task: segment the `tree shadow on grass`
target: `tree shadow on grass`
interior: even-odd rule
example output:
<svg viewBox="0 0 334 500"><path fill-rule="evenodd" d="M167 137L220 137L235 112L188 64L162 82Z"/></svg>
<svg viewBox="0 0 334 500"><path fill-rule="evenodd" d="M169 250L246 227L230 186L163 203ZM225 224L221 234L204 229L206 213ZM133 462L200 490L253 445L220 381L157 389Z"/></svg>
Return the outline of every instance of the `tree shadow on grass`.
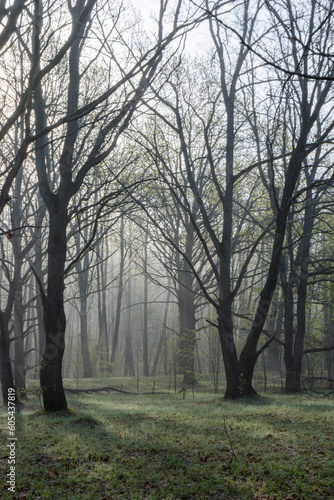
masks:
<svg viewBox="0 0 334 500"><path fill-rule="evenodd" d="M192 400L187 403L174 401L172 407L160 412L159 405L165 405L164 401L153 398L93 398L89 396L79 400L70 400L75 411L48 415L41 411L23 417L19 441L18 455L17 498L36 498L120 499L149 500L188 499L230 499L247 500L279 492L282 499L294 492L300 495L299 482L305 481L303 498L322 499L329 493L321 486L307 495L308 469L303 465L310 465L301 452L301 445L298 441L299 423L285 413L280 415L266 408L274 400L264 398L263 411L256 412L257 405L254 401L228 402L222 417L218 418L221 402L211 401L212 405L198 406ZM247 408L247 413L238 413L237 408ZM210 410L217 412L210 420Z"/></svg>
<svg viewBox="0 0 334 500"><path fill-rule="evenodd" d="M254 498L248 488L231 475L228 469L231 464L231 456L227 446L220 454L215 447L194 448L187 438L196 434L203 440L203 435L196 427L186 423L179 423L153 417L137 411L132 414L127 410L114 410L110 412L102 410L100 419L86 411L76 411L68 414L48 415L40 412L26 417L20 438L21 444L18 455L17 498L72 498L157 499L234 498L248 500ZM29 426L35 426L36 433L27 431Z"/></svg>

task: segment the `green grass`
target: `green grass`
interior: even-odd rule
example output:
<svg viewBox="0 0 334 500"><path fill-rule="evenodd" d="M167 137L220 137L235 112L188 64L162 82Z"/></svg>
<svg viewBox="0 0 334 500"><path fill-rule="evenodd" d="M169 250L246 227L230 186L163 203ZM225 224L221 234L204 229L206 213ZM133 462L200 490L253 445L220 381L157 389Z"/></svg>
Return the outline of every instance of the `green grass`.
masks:
<svg viewBox="0 0 334 500"><path fill-rule="evenodd" d="M5 477L8 472L7 414L1 413L1 451L0 471L2 479L3 498L52 499L165 499L299 499L322 500L334 498L334 400L322 397L271 395L238 402L224 402L219 395L196 393L194 399L189 393L184 401L181 394L149 395L141 396L104 393L100 395L82 395L68 398L71 410L65 414L47 415L39 409L38 399L31 396L22 414L16 417L17 436L16 495L8 494Z"/></svg>

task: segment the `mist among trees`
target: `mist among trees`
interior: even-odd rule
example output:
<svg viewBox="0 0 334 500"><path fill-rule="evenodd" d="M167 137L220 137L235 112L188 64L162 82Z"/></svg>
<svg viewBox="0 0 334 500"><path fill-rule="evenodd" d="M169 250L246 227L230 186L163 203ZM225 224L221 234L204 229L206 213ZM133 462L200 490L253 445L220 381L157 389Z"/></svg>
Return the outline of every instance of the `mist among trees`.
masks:
<svg viewBox="0 0 334 500"><path fill-rule="evenodd" d="M39 379L44 409L50 412L67 409L63 379L114 377L150 378L164 377L172 389L185 391L200 383L201 378L210 380L212 391L223 391L226 399L236 399L265 391L268 383L291 393L302 391L305 378L320 377L333 382L334 331L333 286L333 39L333 1L294 2L290 1L155 2L151 19L145 19L145 11L126 2L78 1L74 3L17 0L1 10L1 194L1 282L0 343L2 395L6 405L9 387L16 387L17 408L25 397L29 380Z"/></svg>
<svg viewBox="0 0 334 500"><path fill-rule="evenodd" d="M0 7L0 377L4 410L0 415L0 470L3 474L1 498L49 498L166 500L179 499L289 499L318 500L334 498L333 450L334 338L334 0L120 0L112 1L90 0L4 0Z"/></svg>

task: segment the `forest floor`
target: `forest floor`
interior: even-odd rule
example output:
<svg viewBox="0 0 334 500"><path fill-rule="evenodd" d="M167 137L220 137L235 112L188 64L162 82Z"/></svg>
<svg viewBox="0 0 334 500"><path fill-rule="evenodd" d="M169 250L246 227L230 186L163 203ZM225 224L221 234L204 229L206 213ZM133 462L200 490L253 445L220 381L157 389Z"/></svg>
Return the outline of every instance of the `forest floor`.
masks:
<svg viewBox="0 0 334 500"><path fill-rule="evenodd" d="M1 442L0 450L1 498L30 499L128 499L132 500L211 499L241 500L270 499L294 499L325 500L334 498L334 399L322 396L266 394L252 399L239 401L224 401L220 395L196 391L194 395L188 392L184 400L181 393L135 395L112 393L68 395L69 412L49 415L41 411L38 395L30 394L21 415L16 415L16 494L9 493L7 479L9 457L7 415L5 411L1 412L0 422ZM95 386L116 385L110 380L95 381ZM76 382L72 381L64 385L76 387ZM86 388L93 384L85 381ZM128 389L124 380L123 388Z"/></svg>

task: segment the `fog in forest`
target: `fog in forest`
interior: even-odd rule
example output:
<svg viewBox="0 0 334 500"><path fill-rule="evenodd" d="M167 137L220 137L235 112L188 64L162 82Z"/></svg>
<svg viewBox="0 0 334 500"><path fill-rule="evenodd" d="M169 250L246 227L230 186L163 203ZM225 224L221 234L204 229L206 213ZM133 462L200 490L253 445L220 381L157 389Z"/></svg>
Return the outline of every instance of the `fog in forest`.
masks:
<svg viewBox="0 0 334 500"><path fill-rule="evenodd" d="M334 134L334 41L333 0L148 0L142 1L60 0L5 0L0 9L0 376L4 411L0 416L0 470L3 474L3 498L52 498L166 500L183 498L295 499L333 499L334 275Z"/></svg>

